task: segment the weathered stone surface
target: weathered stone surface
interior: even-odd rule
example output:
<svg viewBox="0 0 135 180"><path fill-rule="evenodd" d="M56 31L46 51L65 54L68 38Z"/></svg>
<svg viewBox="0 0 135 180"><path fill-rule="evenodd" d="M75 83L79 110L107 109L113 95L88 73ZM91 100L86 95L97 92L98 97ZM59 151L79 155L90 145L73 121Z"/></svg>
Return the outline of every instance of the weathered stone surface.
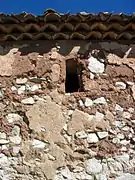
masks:
<svg viewBox="0 0 135 180"><path fill-rule="evenodd" d="M7 115L6 118L9 123L13 123L15 121L22 121L23 119L20 115L13 113L11 113Z"/></svg>
<svg viewBox="0 0 135 180"><path fill-rule="evenodd" d="M12 65L13 75L18 76L16 75L20 76L18 75L24 75L22 74L27 73L34 70L34 67L30 61L27 56L17 56L16 55L15 60Z"/></svg>
<svg viewBox="0 0 135 180"><path fill-rule="evenodd" d="M102 165L101 164L97 159L93 158L94 159L90 159L85 162L86 173L87 172L89 174L95 174L93 175L100 173L102 170Z"/></svg>
<svg viewBox="0 0 135 180"><path fill-rule="evenodd" d="M93 101L89 98L86 98L85 102L84 106L85 104L85 107L91 107L93 105Z"/></svg>
<svg viewBox="0 0 135 180"><path fill-rule="evenodd" d="M16 84L25 84L27 82L27 78L17 78L16 80Z"/></svg>
<svg viewBox="0 0 135 180"><path fill-rule="evenodd" d="M89 123L93 117L94 116L90 116L89 114L83 112L76 109L73 113L72 115L72 119L70 123L69 122L68 131L69 134L73 134L77 132L78 131L82 131L84 128L84 124L88 122Z"/></svg>
<svg viewBox="0 0 135 180"><path fill-rule="evenodd" d="M60 66L57 64L53 64L52 68L51 66L52 74L52 81L55 82L59 81L60 73Z"/></svg>
<svg viewBox="0 0 135 180"><path fill-rule="evenodd" d="M96 134L95 133L91 133L89 134L88 134L87 138L87 142L90 143L97 143L99 140Z"/></svg>
<svg viewBox="0 0 135 180"><path fill-rule="evenodd" d="M14 53L18 50L15 48L13 49L11 49L8 54L4 55L1 55L0 58L0 75L3 76L11 76L13 71L12 69L12 65L15 59Z"/></svg>
<svg viewBox="0 0 135 180"><path fill-rule="evenodd" d="M63 139L60 134L61 131L65 123L64 117L63 117L60 106L58 105L54 102L53 103L49 97L44 102L42 101L37 101L26 113L30 123L30 128L38 132L40 132L43 126L46 130L46 139L47 137L50 141L51 139L55 142L60 140Z"/></svg>
<svg viewBox="0 0 135 180"><path fill-rule="evenodd" d="M135 175L133 174L126 173L116 178L116 180L135 180Z"/></svg>
<svg viewBox="0 0 135 180"><path fill-rule="evenodd" d="M116 84L115 84L118 89L126 89L126 84L122 82L116 82Z"/></svg>
<svg viewBox="0 0 135 180"><path fill-rule="evenodd" d="M132 94L134 101L135 99L135 84L134 84L131 89L132 89Z"/></svg>
<svg viewBox="0 0 135 180"><path fill-rule="evenodd" d="M31 97L24 99L20 102L27 105L33 105L35 102L33 98Z"/></svg>
<svg viewBox="0 0 135 180"><path fill-rule="evenodd" d="M108 132L97 132L98 137L101 139L102 139L108 136Z"/></svg>
<svg viewBox="0 0 135 180"><path fill-rule="evenodd" d="M95 99L93 102L93 103L98 104L107 104L106 99L103 97L102 97Z"/></svg>
<svg viewBox="0 0 135 180"><path fill-rule="evenodd" d="M104 64L100 62L95 58L94 57L90 57L88 60L89 63L88 68L92 73L99 73L100 74L104 72Z"/></svg>

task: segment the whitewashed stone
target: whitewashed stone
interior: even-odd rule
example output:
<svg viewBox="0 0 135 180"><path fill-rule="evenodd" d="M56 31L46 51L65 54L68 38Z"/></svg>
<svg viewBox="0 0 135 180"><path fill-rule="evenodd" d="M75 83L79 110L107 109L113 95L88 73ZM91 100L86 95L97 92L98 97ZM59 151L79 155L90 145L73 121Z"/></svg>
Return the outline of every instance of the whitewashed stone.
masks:
<svg viewBox="0 0 135 180"><path fill-rule="evenodd" d="M13 92L18 90L17 89L15 86L14 86L12 86L11 89Z"/></svg>
<svg viewBox="0 0 135 180"><path fill-rule="evenodd" d="M0 131L0 139L6 139L6 135L7 137L6 133L3 132L2 134Z"/></svg>
<svg viewBox="0 0 135 180"><path fill-rule="evenodd" d="M90 72L90 79L94 79L94 77L95 77L93 73Z"/></svg>
<svg viewBox="0 0 135 180"><path fill-rule="evenodd" d="M68 112L68 116L71 116L72 115L74 111L73 110L69 110Z"/></svg>
<svg viewBox="0 0 135 180"><path fill-rule="evenodd" d="M99 180L108 180L107 177L107 175L103 173L101 174L96 174L96 179Z"/></svg>
<svg viewBox="0 0 135 180"><path fill-rule="evenodd" d="M126 84L122 82L116 82L115 84L118 89L126 89Z"/></svg>
<svg viewBox="0 0 135 180"><path fill-rule="evenodd" d="M101 164L97 159L93 158L88 160L85 162L85 168L87 173L90 174L94 174L94 175L99 173L102 172L102 165Z"/></svg>
<svg viewBox="0 0 135 180"><path fill-rule="evenodd" d="M131 113L135 112L134 111L134 107L133 109L132 107L127 110Z"/></svg>
<svg viewBox="0 0 135 180"><path fill-rule="evenodd" d="M85 106L84 105L82 100L79 100L79 106L81 107Z"/></svg>
<svg viewBox="0 0 135 180"><path fill-rule="evenodd" d="M23 94L26 89L25 85L23 85L19 88L18 89L17 91L18 95Z"/></svg>
<svg viewBox="0 0 135 180"><path fill-rule="evenodd" d="M42 149L45 148L46 144L43 142L39 140L35 139L32 141L32 144L33 148L38 148Z"/></svg>
<svg viewBox="0 0 135 180"><path fill-rule="evenodd" d="M95 99L93 102L93 103L98 104L107 104L107 102L105 98L103 97L102 97Z"/></svg>
<svg viewBox="0 0 135 180"><path fill-rule="evenodd" d="M23 121L23 118L19 115L15 113L11 113L7 115L6 118L9 123L13 123L15 121Z"/></svg>
<svg viewBox="0 0 135 180"><path fill-rule="evenodd" d="M124 134L118 133L117 135L117 139L118 138L121 140L125 138Z"/></svg>
<svg viewBox="0 0 135 180"><path fill-rule="evenodd" d="M128 112L123 112L123 117L127 119L130 119L131 118L131 114Z"/></svg>
<svg viewBox="0 0 135 180"><path fill-rule="evenodd" d="M19 145L21 142L21 137L19 136L12 136L10 137L9 138L10 142L15 143L13 144Z"/></svg>
<svg viewBox="0 0 135 180"><path fill-rule="evenodd" d="M0 145L4 145L9 143L9 141L5 139L0 139Z"/></svg>
<svg viewBox="0 0 135 180"><path fill-rule="evenodd" d="M12 148L14 155L15 153L15 155L19 153L20 149L21 149L20 146L13 146L13 150Z"/></svg>
<svg viewBox="0 0 135 180"><path fill-rule="evenodd" d="M115 157L116 160L122 163L129 163L130 159L130 158L129 154L125 153L121 155Z"/></svg>
<svg viewBox="0 0 135 180"><path fill-rule="evenodd" d="M35 102L33 98L31 97L24 99L20 102L27 105L33 105Z"/></svg>
<svg viewBox="0 0 135 180"><path fill-rule="evenodd" d="M118 177L117 176L115 180L135 180L135 175L133 174L126 173Z"/></svg>
<svg viewBox="0 0 135 180"><path fill-rule="evenodd" d="M93 101L89 98L86 98L85 102L84 106L85 104L85 107L91 107L93 105Z"/></svg>
<svg viewBox="0 0 135 180"><path fill-rule="evenodd" d="M4 150L8 150L8 148L9 144L5 144L3 145L2 145L1 149Z"/></svg>
<svg viewBox="0 0 135 180"><path fill-rule="evenodd" d="M18 85L25 84L27 82L27 78L20 78L16 79L16 84L20 84Z"/></svg>
<svg viewBox="0 0 135 180"><path fill-rule="evenodd" d="M97 111L94 117L94 119L98 121L102 121L104 118L104 114L101 113Z"/></svg>
<svg viewBox="0 0 135 180"><path fill-rule="evenodd" d="M88 134L87 138L87 142L90 143L97 143L99 140L96 134L95 133L91 133L89 134Z"/></svg>
<svg viewBox="0 0 135 180"><path fill-rule="evenodd" d="M88 68L92 73L95 73L100 74L104 72L105 65L97 60L96 58L92 57L91 56L88 60L89 63Z"/></svg>
<svg viewBox="0 0 135 180"><path fill-rule="evenodd" d="M121 140L123 141L120 141L120 144L124 145L128 145L130 143L130 139L129 141L125 140Z"/></svg>
<svg viewBox="0 0 135 180"><path fill-rule="evenodd" d="M41 87L41 85L38 85L36 84L31 87L31 91L35 91L40 89Z"/></svg>
<svg viewBox="0 0 135 180"><path fill-rule="evenodd" d="M16 125L15 125L12 130L13 137L14 136L19 136L20 134L20 127Z"/></svg>
<svg viewBox="0 0 135 180"><path fill-rule="evenodd" d="M115 108L115 112L116 111L124 112L122 111L124 110L120 105L116 104Z"/></svg>
<svg viewBox="0 0 135 180"><path fill-rule="evenodd" d="M102 139L108 136L108 132L104 132L106 131L102 132L97 132L98 137L101 139Z"/></svg>
<svg viewBox="0 0 135 180"><path fill-rule="evenodd" d="M120 139L118 138L113 138L112 142L115 144L119 144L120 143Z"/></svg>
<svg viewBox="0 0 135 180"><path fill-rule="evenodd" d="M87 133L86 135L85 131L82 131L78 132L75 134L77 138L82 139L88 138L87 137Z"/></svg>

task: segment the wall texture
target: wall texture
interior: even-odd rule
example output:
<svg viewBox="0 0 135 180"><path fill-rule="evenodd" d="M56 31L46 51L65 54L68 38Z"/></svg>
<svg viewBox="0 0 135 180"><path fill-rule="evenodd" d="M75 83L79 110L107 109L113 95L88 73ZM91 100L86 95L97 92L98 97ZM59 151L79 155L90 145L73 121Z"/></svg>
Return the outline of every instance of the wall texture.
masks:
<svg viewBox="0 0 135 180"><path fill-rule="evenodd" d="M130 42L92 41L29 41L16 43L8 42L0 45L0 179L5 180L44 180L48 179L57 180L115 180L120 180L135 179L135 140L135 112L134 108L135 102L135 86L134 82L135 74L135 46L134 42ZM73 63L77 64L77 70L80 86L77 91L71 93L66 91L65 85L67 76L65 68L72 69ZM73 80L69 78L69 87L74 86ZM66 68L66 61L73 61Z"/></svg>

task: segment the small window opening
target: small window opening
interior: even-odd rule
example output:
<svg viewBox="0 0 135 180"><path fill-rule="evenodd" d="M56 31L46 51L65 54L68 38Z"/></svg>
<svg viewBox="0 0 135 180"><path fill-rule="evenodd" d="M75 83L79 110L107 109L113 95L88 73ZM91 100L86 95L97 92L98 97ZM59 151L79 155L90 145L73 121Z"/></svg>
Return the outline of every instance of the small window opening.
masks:
<svg viewBox="0 0 135 180"><path fill-rule="evenodd" d="M66 90L66 93L69 93L81 91L81 74L80 74L77 62L73 60L67 60L66 63L66 82L65 86Z"/></svg>

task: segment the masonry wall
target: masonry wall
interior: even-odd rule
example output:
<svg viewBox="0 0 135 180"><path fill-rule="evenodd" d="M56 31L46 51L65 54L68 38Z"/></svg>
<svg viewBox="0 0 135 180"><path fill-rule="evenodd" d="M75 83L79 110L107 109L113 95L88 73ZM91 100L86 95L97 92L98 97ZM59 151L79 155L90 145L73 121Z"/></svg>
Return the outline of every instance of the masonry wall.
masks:
<svg viewBox="0 0 135 180"><path fill-rule="evenodd" d="M135 47L134 42L112 42L104 41L105 42L94 41L90 42L86 41L43 41L24 42L15 43L9 42L0 45L0 162L1 166L0 177L4 179L35 179L39 180L50 179L98 179L116 179L122 176L126 173L131 176L135 171L135 160L134 156L135 152L135 137L134 133L135 129L135 113L134 109L135 91L134 76L135 72ZM74 63L77 69L79 87L75 91L67 92L66 87L67 73L74 70ZM68 78L68 86L74 86L72 78ZM67 66L67 60L72 62ZM94 169L94 165L99 168Z"/></svg>

